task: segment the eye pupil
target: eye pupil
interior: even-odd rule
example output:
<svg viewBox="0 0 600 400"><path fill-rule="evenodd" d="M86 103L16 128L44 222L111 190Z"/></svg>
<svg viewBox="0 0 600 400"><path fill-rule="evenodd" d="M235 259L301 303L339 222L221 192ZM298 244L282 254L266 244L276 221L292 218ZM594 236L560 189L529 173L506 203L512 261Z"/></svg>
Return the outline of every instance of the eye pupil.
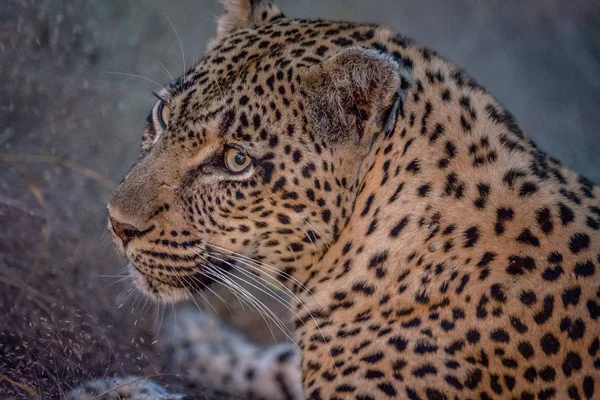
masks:
<svg viewBox="0 0 600 400"><path fill-rule="evenodd" d="M243 154L238 152L235 156L234 159L235 163L240 166L244 166L246 162L246 156Z"/></svg>
<svg viewBox="0 0 600 400"><path fill-rule="evenodd" d="M235 148L229 148L224 155L224 162L225 166L228 170L232 172L237 173L244 171L250 166L252 160L251 157L243 153L242 151Z"/></svg>

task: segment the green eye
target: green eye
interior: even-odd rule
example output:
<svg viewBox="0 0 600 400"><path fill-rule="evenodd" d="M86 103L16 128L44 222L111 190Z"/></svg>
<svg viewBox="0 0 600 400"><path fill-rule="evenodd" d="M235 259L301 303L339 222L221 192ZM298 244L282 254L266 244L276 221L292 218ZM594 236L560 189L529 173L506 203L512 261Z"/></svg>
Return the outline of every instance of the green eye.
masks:
<svg viewBox="0 0 600 400"><path fill-rule="evenodd" d="M251 157L243 153L239 150L234 148L230 148L225 151L224 157L224 162L227 169L232 172L237 173L244 171L250 165L252 161Z"/></svg>

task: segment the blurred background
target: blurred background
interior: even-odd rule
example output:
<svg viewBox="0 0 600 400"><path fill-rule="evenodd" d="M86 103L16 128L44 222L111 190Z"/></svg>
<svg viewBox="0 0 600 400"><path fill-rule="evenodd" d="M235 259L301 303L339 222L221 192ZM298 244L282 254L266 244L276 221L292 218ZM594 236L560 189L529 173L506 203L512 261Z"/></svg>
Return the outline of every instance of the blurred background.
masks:
<svg viewBox="0 0 600 400"><path fill-rule="evenodd" d="M184 63L175 29L180 37L187 67L201 56L216 27L215 20L223 10L216 0L0 0L0 398L60 398L64 391L84 380L114 374L138 374L161 378L161 355L152 348L156 340L152 327L164 312L129 290L129 281L115 282L123 275L125 262L115 255L106 230L106 197L136 159L144 121L155 100L151 92L183 71ZM518 118L525 132L545 151L599 184L600 180L600 2L589 0L490 1L306 0L279 0L279 5L288 16L368 21L387 25L429 46L467 70ZM259 322L245 312L224 315L232 323L242 329ZM254 339L269 341L269 336L254 328Z"/></svg>

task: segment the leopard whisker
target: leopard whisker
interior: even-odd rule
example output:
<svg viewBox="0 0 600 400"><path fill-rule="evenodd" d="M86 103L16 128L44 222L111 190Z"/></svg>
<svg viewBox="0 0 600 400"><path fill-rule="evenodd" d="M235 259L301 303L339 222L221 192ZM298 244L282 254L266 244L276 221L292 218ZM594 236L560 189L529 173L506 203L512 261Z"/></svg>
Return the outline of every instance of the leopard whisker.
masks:
<svg viewBox="0 0 600 400"><path fill-rule="evenodd" d="M142 296L142 292L141 291L137 291L137 294L133 301L131 310L130 311L131 314L133 315L135 312L137 302L140 298Z"/></svg>
<svg viewBox="0 0 600 400"><path fill-rule="evenodd" d="M277 342L276 337L267 319L272 320L272 318L264 312L264 311L256 301L252 299L251 294L246 290L234 282L229 279L225 276L219 271L211 268L210 272L213 276L233 293L237 291L246 301L248 305L253 307L259 314L264 321L272 336L275 342ZM208 261L205 262L209 263L213 268L215 266ZM271 321L276 325L277 325L275 321Z"/></svg>
<svg viewBox="0 0 600 400"><path fill-rule="evenodd" d="M275 284L280 285L276 289L280 289L284 291L294 298L294 299L298 304L302 305L309 314L309 315L313 315L310 311L292 290L291 290L284 284L275 278L267 274L266 276L274 282L266 281L273 286ZM258 266L252 264L253 260L249 259L244 259L234 256L229 256L234 260L243 264L260 272L262 272L261 268L257 267ZM319 307L322 307L316 299L315 300L313 294L309 292L309 293L313 298ZM267 279L261 276L262 279L266 280Z"/></svg>
<svg viewBox="0 0 600 400"><path fill-rule="evenodd" d="M303 227L301 227L306 237L307 237L311 244L313 248L313 256L319 253L316 245L310 236L307 230Z"/></svg>
<svg viewBox="0 0 600 400"><path fill-rule="evenodd" d="M159 302L155 302L156 307L155 310L154 321L154 325L156 326L159 320L160 313L161 307L162 304Z"/></svg>
<svg viewBox="0 0 600 400"><path fill-rule="evenodd" d="M304 218L304 222L309 225L309 226L318 236L322 238L323 236L319 230L307 219L309 218ZM323 243L328 251L330 248L330 244L326 242Z"/></svg>
<svg viewBox="0 0 600 400"><path fill-rule="evenodd" d="M121 277L113 276L104 276L99 278L111 279L115 279L107 284L110 286L114 285L116 284L130 279L130 278L129 274L128 276L119 276Z"/></svg>
<svg viewBox="0 0 600 400"><path fill-rule="evenodd" d="M221 296L208 286L206 285L204 289L209 291L217 297L227 308L230 314L233 313L229 303ZM215 311L215 314L218 314L215 309L206 296L205 297L199 289L194 291L199 294L202 298L203 302L208 303L211 308ZM199 268L195 265L194 270L195 272L199 273L203 276L207 277L207 275ZM187 276L200 285L203 283L197 278L193 276ZM191 261L193 262L192 257L186 257ZM192 296L192 294L189 295Z"/></svg>
<svg viewBox="0 0 600 400"><path fill-rule="evenodd" d="M134 291L135 287L136 289L136 284L132 281L129 285L125 286L117 296L115 301L119 304L118 308L122 307L126 301L128 301Z"/></svg>
<svg viewBox="0 0 600 400"><path fill-rule="evenodd" d="M164 85L161 84L156 81L146 77L139 75L131 73L120 72L114 71L103 71L103 73L114 75L120 75L124 76L133 77L145 80L154 84L158 86L162 89L164 89Z"/></svg>
<svg viewBox="0 0 600 400"><path fill-rule="evenodd" d="M227 308L230 313L232 313L232 310L228 302L224 299L212 289L208 286L204 289L208 290L216 296ZM217 315L218 313L214 306L210 302L207 296L206 296L199 290L193 291L198 294L202 298L203 302L208 304ZM185 278L189 278L200 284L201 284L200 280L193 276L189 276ZM204 276L208 276L202 271L198 270L197 272ZM201 310L201 308L196 302L197 307ZM195 301L192 294L191 295L193 300Z"/></svg>
<svg viewBox="0 0 600 400"><path fill-rule="evenodd" d="M181 52L182 56L183 66L183 72L184 76L186 72L186 63L185 56L182 44L182 42L178 33L175 27L168 16L164 11L163 14L171 26L177 38Z"/></svg>
<svg viewBox="0 0 600 400"><path fill-rule="evenodd" d="M162 308L159 324L157 331L157 336L161 330L164 319L165 312L167 307L167 304L162 302L159 302L159 309Z"/></svg>
<svg viewBox="0 0 600 400"><path fill-rule="evenodd" d="M284 290L291 295L298 304L300 306L307 312L318 328L319 325L311 311L306 306L298 297L298 296L285 285L270 275L266 275L276 283ZM241 257L238 258L234 256L231 258L239 262L260 272L262 272L260 268L251 264L256 263L262 264L263 267L267 267L274 268L264 263L260 263L255 261L248 257L242 256L237 253L228 251L233 254L236 254ZM319 307L323 308L311 292L307 293L312 296L315 301ZM218 248L218 246L211 245L207 243L207 245L213 246ZM226 251L228 249L222 249ZM266 279L261 277L262 279Z"/></svg>
<svg viewBox="0 0 600 400"><path fill-rule="evenodd" d="M267 280L263 276L252 274L239 266L217 258L213 255L208 255L221 261L226 262L238 271L267 289L270 293L265 293L272 297L285 307L297 317L299 316L290 305L290 301L277 294L274 290L280 291L284 289L284 293L288 293L296 298L299 303L301 302L292 291L280 282L269 276L269 278L273 279L275 283L279 284L281 288L275 285L274 283ZM260 269L241 260L236 260L239 262L260 272Z"/></svg>
<svg viewBox="0 0 600 400"><path fill-rule="evenodd" d="M294 262L296 262L298 261L298 257L294 252L292 248L291 243L286 239L284 239L287 247L289 251L292 255L294 259Z"/></svg>
<svg viewBox="0 0 600 400"><path fill-rule="evenodd" d="M122 273L124 274L105 275L97 275L97 277L102 278L128 278L132 276L126 272Z"/></svg>
<svg viewBox="0 0 600 400"><path fill-rule="evenodd" d="M307 287L290 274L280 270L277 268L261 261L255 260L249 257L216 245L207 242L203 243L208 246L213 247L218 250L223 251L229 254L232 254L247 261L251 263L257 264L263 267L267 270L271 272L279 274L299 286L301 290L312 296L313 295Z"/></svg>
<svg viewBox="0 0 600 400"><path fill-rule="evenodd" d="M226 285L225 285L217 279L216 282L220 284L225 287L228 291L234 295L238 302L242 307L243 310L244 308L243 304L245 303L242 298L239 297L237 293L233 290L232 290ZM207 275L203 270L203 276L209 277L211 278L215 278L214 274L212 275ZM210 263L209 261L204 258L203 259L205 262ZM211 268L216 268L214 265L210 264ZM217 292L212 292L216 294L217 296ZM247 301L245 305L248 305ZM207 289L208 289L213 290L207 287ZM210 268L209 271L211 270Z"/></svg>
<svg viewBox="0 0 600 400"><path fill-rule="evenodd" d="M269 287L270 283L262 278L252 274L240 267L234 264L209 254L208 256L216 259L219 261L226 263L239 272L257 284L262 287L258 287L251 283L243 279L243 281L256 289L267 295L275 300L291 312L294 316L299 317L290 305L289 301L276 293L271 287L278 289L273 286Z"/></svg>
<svg viewBox="0 0 600 400"><path fill-rule="evenodd" d="M170 78L170 82L173 82L175 80L173 76L170 72L161 61L157 58L157 60L158 62L166 73L169 78Z"/></svg>
<svg viewBox="0 0 600 400"><path fill-rule="evenodd" d="M188 294L193 303L196 305L197 309L201 311L205 311L196 300L194 295L192 293L188 288L184 281L186 277L182 278L176 275L175 275L183 287L184 289ZM204 301L206 303L210 306L215 313L216 314L218 314L217 310L214 307L208 300L206 296L199 291L195 291Z"/></svg>
<svg viewBox="0 0 600 400"><path fill-rule="evenodd" d="M305 310L308 314L314 323L320 334L323 339L326 340L324 333L320 325L308 307L291 291L283 285L285 289L297 299L297 304ZM290 305L289 307L289 301L286 305L283 301L278 301L287 309L306 327L308 327L306 323ZM330 356L333 361L333 356L330 349L329 344L325 341L325 345ZM238 266L235 268L241 272L243 269ZM253 277L254 275L249 274L246 272L247 276ZM263 281L268 282L264 278Z"/></svg>
<svg viewBox="0 0 600 400"><path fill-rule="evenodd" d="M213 272L219 272L221 279L226 279L227 283L232 285L249 300L253 303L259 312L262 310L265 316L275 324L285 335L291 342L294 342L290 335L291 334L285 325L278 316L251 293L233 280L237 278L243 282L247 283L246 281L224 270L213 270ZM217 268L210 261L206 260L213 268ZM276 339L273 333L273 335L274 339ZM200 257L204 258L201 254Z"/></svg>
<svg viewBox="0 0 600 400"><path fill-rule="evenodd" d="M232 265L236 270L251 279L259 285L266 289L264 290L245 280L241 278L236 276L237 278L260 291L260 292L264 293L275 300L283 306L297 318L301 320L306 327L306 324L300 317L295 310L291 307L289 302L279 296L262 281L257 277L238 266ZM288 331L290 335L285 335L294 343L296 342L291 337L292 333L289 329L285 329L287 333Z"/></svg>
<svg viewBox="0 0 600 400"><path fill-rule="evenodd" d="M269 296L278 301L285 307L289 309L289 304L272 295L259 287L238 276L231 274L231 278L235 278ZM277 325L290 341L295 342L291 337L292 333L285 325L281 319L277 316L267 307L269 314L273 315L279 322ZM234 264L230 263L227 261L214 256L209 254L206 254L209 256L227 264L241 272L246 272ZM293 314L293 310L290 310ZM253 278L255 281L257 279ZM257 298L256 300L260 302Z"/></svg>
<svg viewBox="0 0 600 400"><path fill-rule="evenodd" d="M286 286L282 284L283 287L293 296L294 296L299 305L305 309L319 331L322 337L325 341L326 337L316 319L312 313L300 299L290 290ZM278 301L306 326L306 324L302 318L289 306L289 302L282 301L278 298L271 296L273 298ZM241 272L245 272L243 269L236 265L228 262L215 256L208 253L207 255L227 264ZM268 295L270 294L252 284L240 278L238 278L254 287L264 293ZM330 348L327 342L325 344L327 348L329 355L333 359ZM256 281L255 277L250 275L246 272L246 276L250 277ZM253 267L256 269L260 271L257 267ZM264 279L263 279L264 282L269 282Z"/></svg>

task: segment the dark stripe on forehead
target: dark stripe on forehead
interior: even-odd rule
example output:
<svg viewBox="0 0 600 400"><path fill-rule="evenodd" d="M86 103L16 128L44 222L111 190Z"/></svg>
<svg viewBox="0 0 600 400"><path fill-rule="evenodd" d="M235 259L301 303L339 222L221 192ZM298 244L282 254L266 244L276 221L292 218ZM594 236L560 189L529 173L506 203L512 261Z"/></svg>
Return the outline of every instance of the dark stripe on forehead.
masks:
<svg viewBox="0 0 600 400"><path fill-rule="evenodd" d="M215 118L223 111L225 107L221 105L212 110L206 112L201 114L199 112L195 112L190 118L193 122L200 123L208 122L209 121Z"/></svg>
<svg viewBox="0 0 600 400"><path fill-rule="evenodd" d="M198 64L185 73L186 74L177 78L172 82L168 85L167 89L171 97L177 96L192 88L196 85L198 73L197 73L196 69L198 65L202 65L202 60Z"/></svg>
<svg viewBox="0 0 600 400"><path fill-rule="evenodd" d="M235 121L236 115L235 111L231 109L228 110L224 112L220 128L220 133L224 133L228 132Z"/></svg>

